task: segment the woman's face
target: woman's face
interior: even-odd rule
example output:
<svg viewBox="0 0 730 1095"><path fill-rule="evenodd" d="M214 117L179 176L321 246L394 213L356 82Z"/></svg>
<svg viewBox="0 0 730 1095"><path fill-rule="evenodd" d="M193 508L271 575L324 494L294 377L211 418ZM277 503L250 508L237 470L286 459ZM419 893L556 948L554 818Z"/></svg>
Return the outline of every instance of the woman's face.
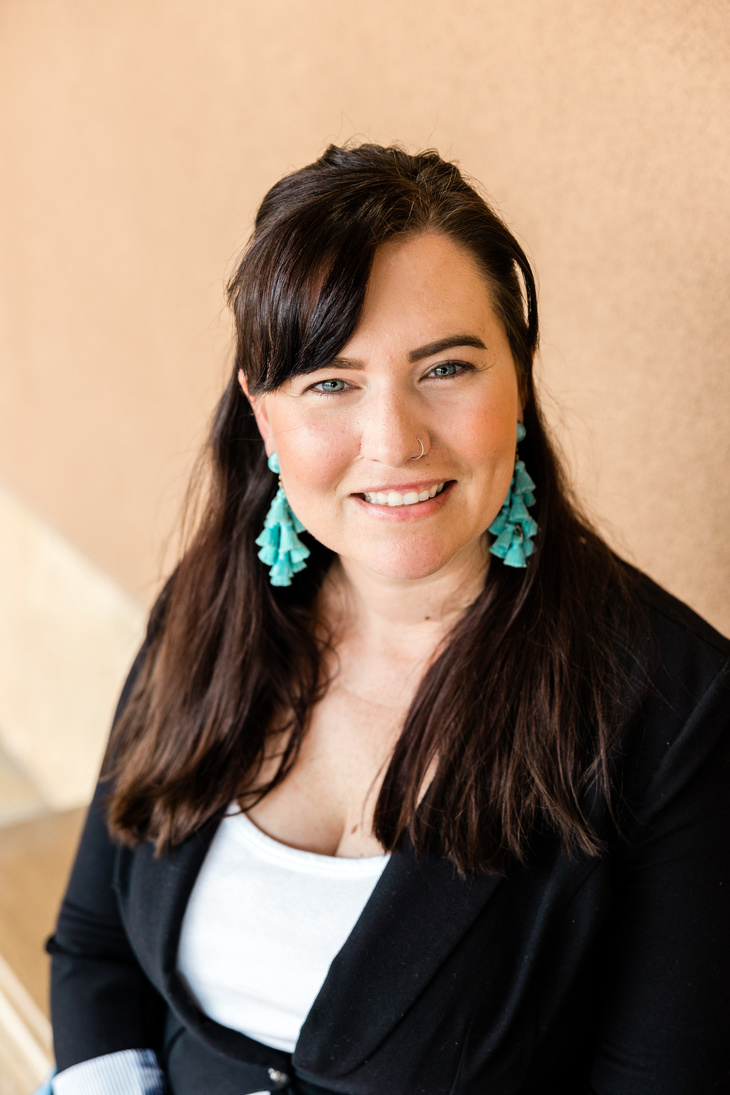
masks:
<svg viewBox="0 0 730 1095"><path fill-rule="evenodd" d="M416 579L486 561L484 535L507 495L514 464L517 424L521 411L516 370L502 325L494 314L485 282L470 254L443 234L430 233L382 245L376 252L359 327L335 361L313 373L294 378L275 391L250 399L268 453L277 452L286 494L295 514L316 538L341 556L345 568L360 567L392 579Z"/></svg>

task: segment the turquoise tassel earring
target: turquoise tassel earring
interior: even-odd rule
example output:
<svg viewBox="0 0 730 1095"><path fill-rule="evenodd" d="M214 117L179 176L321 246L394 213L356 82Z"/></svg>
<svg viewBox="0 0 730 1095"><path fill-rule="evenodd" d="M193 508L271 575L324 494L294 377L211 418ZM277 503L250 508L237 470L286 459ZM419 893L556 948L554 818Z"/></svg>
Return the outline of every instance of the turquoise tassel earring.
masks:
<svg viewBox="0 0 730 1095"><path fill-rule="evenodd" d="M306 531L303 525L294 514L288 502L280 477L279 486L265 519L263 530L254 542L261 547L257 557L271 568L269 574L270 583L274 586L290 586L292 575L305 569L305 560L310 556L310 551L299 539L297 533ZM280 474L280 469L277 454L272 453L267 462L270 470L276 474Z"/></svg>
<svg viewBox="0 0 730 1095"><path fill-rule="evenodd" d="M514 472L507 496L499 513L487 530L496 537L489 550L492 554L502 559L507 566L524 569L527 565L527 558L533 553L534 547L532 539L538 530L537 524L530 516L526 507L534 504L535 485L526 470L523 462L516 453ZM524 439L526 432L524 424L517 422L517 439L518 443Z"/></svg>

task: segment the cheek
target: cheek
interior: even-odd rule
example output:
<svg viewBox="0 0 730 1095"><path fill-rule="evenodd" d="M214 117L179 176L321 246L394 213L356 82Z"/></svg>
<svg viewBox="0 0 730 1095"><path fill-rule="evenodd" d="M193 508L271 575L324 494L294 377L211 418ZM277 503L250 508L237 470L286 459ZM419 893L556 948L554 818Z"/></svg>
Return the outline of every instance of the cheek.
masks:
<svg viewBox="0 0 730 1095"><path fill-rule="evenodd" d="M495 410L493 406L489 405L475 408L461 417L455 435L458 439L459 448L466 460L475 467L490 468L496 470L505 463L511 468L513 464L516 444L516 410L508 409L506 413Z"/></svg>
<svg viewBox="0 0 730 1095"><path fill-rule="evenodd" d="M462 417L458 438L459 452L465 467L469 468L473 488L472 499L479 521L487 525L495 518L507 495L514 468L516 441L517 408L510 405L497 408L490 402L487 406L476 407Z"/></svg>
<svg viewBox="0 0 730 1095"><path fill-rule="evenodd" d="M351 443L344 431L319 429L314 427L300 426L279 432L279 457L283 481L293 509L304 520L299 511L308 512L326 497L327 492L336 488L351 462Z"/></svg>

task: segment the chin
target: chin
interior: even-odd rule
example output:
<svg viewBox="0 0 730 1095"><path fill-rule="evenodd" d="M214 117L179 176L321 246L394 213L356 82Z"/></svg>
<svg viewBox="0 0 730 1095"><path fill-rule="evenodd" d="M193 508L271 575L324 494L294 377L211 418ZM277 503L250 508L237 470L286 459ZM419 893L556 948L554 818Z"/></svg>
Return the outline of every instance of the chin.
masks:
<svg viewBox="0 0 730 1095"><path fill-rule="evenodd" d="M403 581L424 579L434 575L447 566L454 556L453 552L421 550L416 551L412 550L396 550L389 552L381 552L375 555L366 557L360 556L359 562L368 569L386 578Z"/></svg>

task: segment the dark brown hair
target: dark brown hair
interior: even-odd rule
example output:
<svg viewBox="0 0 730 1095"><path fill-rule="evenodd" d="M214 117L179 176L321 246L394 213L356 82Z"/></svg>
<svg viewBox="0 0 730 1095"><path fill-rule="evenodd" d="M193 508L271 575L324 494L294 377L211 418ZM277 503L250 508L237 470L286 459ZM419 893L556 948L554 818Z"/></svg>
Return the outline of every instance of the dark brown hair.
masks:
<svg viewBox="0 0 730 1095"><path fill-rule="evenodd" d="M228 287L238 335L233 373L216 411L209 443L209 486L196 532L152 614L145 657L107 756L107 772L114 780L109 813L111 831L128 842L150 837L160 852L184 839L253 788L260 797L280 781L296 759L310 710L327 686L321 675L323 639L315 634L313 606L333 554L309 536L309 564L288 588L272 588L254 543L276 487L249 406L235 378L241 368L253 393L274 390L290 377L322 367L339 353L357 328L375 249L386 240L427 231L442 232L468 249L477 262L508 338L522 390L527 437L520 451L537 486L535 553L524 571L493 561L483 592L464 613L418 687L385 775L375 810L375 834L390 851L407 835L422 850L437 833L442 850L465 872L507 869L510 862L523 861L536 828L557 832L569 850L601 851L584 806L589 792L610 800L608 772L631 608L628 572L575 509L533 391L532 364L539 337L535 285L528 259L510 231L455 166L429 151L418 155L369 144L345 148L331 146L318 161L280 180L261 202L253 237ZM275 778L258 785L267 731L283 715L289 731ZM438 766L425 800L418 805L419 790L434 759Z"/></svg>

